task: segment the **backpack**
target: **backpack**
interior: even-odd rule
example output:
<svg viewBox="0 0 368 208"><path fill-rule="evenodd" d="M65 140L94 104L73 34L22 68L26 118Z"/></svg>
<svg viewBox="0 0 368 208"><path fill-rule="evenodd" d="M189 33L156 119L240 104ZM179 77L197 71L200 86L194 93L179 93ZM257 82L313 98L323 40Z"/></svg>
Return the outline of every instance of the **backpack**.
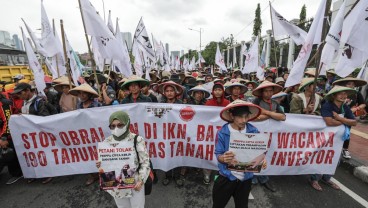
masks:
<svg viewBox="0 0 368 208"><path fill-rule="evenodd" d="M150 166L150 170L149 175L145 183L144 184L145 191L145 195L150 195L151 191L152 191L152 187L154 178L153 167L151 160L149 160ZM134 138L134 146L136 153L139 165L137 170L139 174L140 165L140 161L137 150L137 139L138 135L137 134Z"/></svg>
<svg viewBox="0 0 368 208"><path fill-rule="evenodd" d="M43 100L45 101L45 105L50 114L51 115L58 114L58 112L56 108L54 107L56 106L54 106L48 102L44 100L45 99L41 97L37 97L35 100L33 107L34 105L34 109L37 113L38 115L38 106L40 101Z"/></svg>

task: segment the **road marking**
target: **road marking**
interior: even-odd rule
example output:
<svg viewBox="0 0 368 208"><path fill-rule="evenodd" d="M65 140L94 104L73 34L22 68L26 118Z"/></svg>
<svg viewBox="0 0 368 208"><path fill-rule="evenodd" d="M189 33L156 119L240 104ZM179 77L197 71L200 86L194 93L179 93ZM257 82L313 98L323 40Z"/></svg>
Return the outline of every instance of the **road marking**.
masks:
<svg viewBox="0 0 368 208"><path fill-rule="evenodd" d="M364 199L348 188L335 179L333 178L331 178L331 181L337 184L341 189L343 191L359 203L363 206L366 207L368 207L368 202Z"/></svg>
<svg viewBox="0 0 368 208"><path fill-rule="evenodd" d="M254 197L251 192L248 199L250 200L254 200Z"/></svg>
<svg viewBox="0 0 368 208"><path fill-rule="evenodd" d="M368 139L368 134L362 132L354 129L351 129L351 133L361 137L365 139Z"/></svg>

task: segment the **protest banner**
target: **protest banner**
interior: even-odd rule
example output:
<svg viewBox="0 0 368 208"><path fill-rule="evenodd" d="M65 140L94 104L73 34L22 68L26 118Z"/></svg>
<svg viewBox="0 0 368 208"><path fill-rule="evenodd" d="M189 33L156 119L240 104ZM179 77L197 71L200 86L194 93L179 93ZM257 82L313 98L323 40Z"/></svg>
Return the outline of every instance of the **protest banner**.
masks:
<svg viewBox="0 0 368 208"><path fill-rule="evenodd" d="M36 178L97 172L95 163L98 159L97 144L110 135L108 119L112 113L121 110L128 112L131 119L130 130L144 137L151 160L155 169L160 169L166 171L176 167L185 166L217 170L217 160L214 153L217 133L224 123L219 117L220 107L156 103L138 103L79 110L45 117L29 115L12 115L10 121L10 128L17 154L25 178ZM276 175L290 175L320 173L327 174L334 174L340 155L343 142L341 138L344 132L344 126L332 127L326 127L325 123L322 118L318 116L287 114L286 121L276 121L271 119L261 122L252 122L262 132L267 132L270 136L268 152L266 156L267 168L259 174Z"/></svg>
<svg viewBox="0 0 368 208"><path fill-rule="evenodd" d="M134 188L135 184L135 180L134 176L136 169L134 162L134 158L136 154L132 143L125 141L118 142L111 143L105 142L98 142L98 157L100 162L101 160L101 165L98 170L100 179L100 188L104 190L119 189L123 189Z"/></svg>
<svg viewBox="0 0 368 208"><path fill-rule="evenodd" d="M231 132L230 136L229 151L233 152L235 156L234 159L230 165L228 165L228 169L233 171L242 172L252 172L259 173L261 170L264 161L265 155L267 152L267 147L269 139L269 135L264 133L256 134L243 134L239 132Z"/></svg>

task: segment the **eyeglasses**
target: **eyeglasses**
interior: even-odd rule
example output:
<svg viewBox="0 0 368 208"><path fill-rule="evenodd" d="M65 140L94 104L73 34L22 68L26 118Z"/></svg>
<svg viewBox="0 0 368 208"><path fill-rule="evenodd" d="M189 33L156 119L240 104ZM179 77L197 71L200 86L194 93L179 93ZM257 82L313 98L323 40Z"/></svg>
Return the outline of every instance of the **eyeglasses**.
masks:
<svg viewBox="0 0 368 208"><path fill-rule="evenodd" d="M117 128L122 129L125 125L120 123L120 124L115 125L113 124L109 125L109 127L112 131L113 130L117 127Z"/></svg>

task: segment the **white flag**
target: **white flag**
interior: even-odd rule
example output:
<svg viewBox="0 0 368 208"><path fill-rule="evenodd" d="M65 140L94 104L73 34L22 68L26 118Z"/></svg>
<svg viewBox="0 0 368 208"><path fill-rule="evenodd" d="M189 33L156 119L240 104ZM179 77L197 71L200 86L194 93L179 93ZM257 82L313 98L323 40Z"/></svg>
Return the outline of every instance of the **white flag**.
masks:
<svg viewBox="0 0 368 208"><path fill-rule="evenodd" d="M47 57L51 57L57 54L58 53L62 53L62 47L61 42L57 40L53 32L53 28L51 26L44 7L42 1L41 2L41 17L42 33L42 37L40 41L40 43L43 47L45 52L45 54L41 54Z"/></svg>
<svg viewBox="0 0 368 208"><path fill-rule="evenodd" d="M58 75L57 68L56 68L51 64L50 60L47 59L49 58L45 58L45 62L47 67L52 74L52 78L54 79L58 78Z"/></svg>
<svg viewBox="0 0 368 208"><path fill-rule="evenodd" d="M176 57L175 68L176 70L180 70L180 60L178 56Z"/></svg>
<svg viewBox="0 0 368 208"><path fill-rule="evenodd" d="M67 57L69 60L70 65L71 75L73 82L76 86L79 86L78 81L78 80L81 75L81 69L80 69L78 64L74 56L74 52L68 40L66 33L64 33L65 44L67 53Z"/></svg>
<svg viewBox="0 0 368 208"><path fill-rule="evenodd" d="M31 29L27 24L23 18L22 20L24 23L29 35L31 38L35 46L37 52L44 56L47 54L44 48L40 43L40 41L35 35Z"/></svg>
<svg viewBox="0 0 368 208"><path fill-rule="evenodd" d="M43 90L47 87L46 86L44 79L44 75L45 76L41 66L39 63L37 58L29 42L24 33L22 28L21 28L23 40L29 64L29 66L31 69L33 73L36 86L38 93L40 93L43 95L45 95Z"/></svg>
<svg viewBox="0 0 368 208"><path fill-rule="evenodd" d="M131 65L129 53L127 48L126 43L123 39L121 34L119 25L117 20L116 25L116 32L115 36L117 41L118 46L121 50L121 59L115 59L113 60L114 68L118 70L118 71L126 76L126 77L130 77L133 73L132 72L132 67Z"/></svg>
<svg viewBox="0 0 368 208"><path fill-rule="evenodd" d="M176 65L175 61L175 57L172 55L171 56L170 66L172 70L173 69L175 68L175 63Z"/></svg>
<svg viewBox="0 0 368 208"><path fill-rule="evenodd" d="M321 61L320 69L321 67L320 73L321 75L325 75L327 70L329 69L333 60L337 57L339 49L340 43L341 33L343 25L345 11L346 1L344 1L340 7L340 8L334 20L326 37L326 43L322 51L321 56Z"/></svg>
<svg viewBox="0 0 368 208"><path fill-rule="evenodd" d="M259 37L257 36L254 42L248 51L245 56L245 60L244 65L242 72L244 74L248 74L252 72L257 72L259 65Z"/></svg>
<svg viewBox="0 0 368 208"><path fill-rule="evenodd" d="M189 62L187 58L185 56L183 62L183 67L186 73L188 71L189 67Z"/></svg>
<svg viewBox="0 0 368 208"><path fill-rule="evenodd" d="M138 46L141 50L142 51L146 53L147 57L153 61L155 60L154 51L151 43L142 18L141 18L137 26L134 36L134 43L132 44L137 44Z"/></svg>
<svg viewBox="0 0 368 208"><path fill-rule="evenodd" d="M285 36L286 35L290 35L290 36L297 45L299 45L303 44L307 35L307 32L306 32L297 26L291 23L287 20L274 9L270 3L271 16L273 28L273 32L275 37Z"/></svg>
<svg viewBox="0 0 368 208"><path fill-rule="evenodd" d="M133 44L132 49L132 54L134 57L134 67L136 75L140 77L143 75L143 59L138 47L137 44Z"/></svg>
<svg viewBox="0 0 368 208"><path fill-rule="evenodd" d="M227 71L227 69L224 62L224 59L221 53L219 48L219 44L217 44L216 54L215 59L215 63L219 66L222 71Z"/></svg>
<svg viewBox="0 0 368 208"><path fill-rule="evenodd" d="M340 55L339 60L335 68L335 72L342 77L346 77L357 68L361 66L368 58L368 45L367 41L368 33L368 23L367 19L368 17L368 1L359 1L354 8L346 18L343 25L341 41L344 45L345 44Z"/></svg>
<svg viewBox="0 0 368 208"><path fill-rule="evenodd" d="M321 2L316 14L307 36L305 42L302 47L297 58L294 63L289 76L287 80L286 79L285 87L288 87L293 86L300 83L302 79L304 74L304 70L306 66L312 50L313 43L315 39L315 37L321 37L321 34L318 34L319 30L321 32L322 24L323 26L324 15L326 4L326 0L321 0Z"/></svg>
<svg viewBox="0 0 368 208"><path fill-rule="evenodd" d="M93 56L94 60L97 67L97 70L102 72L104 69L104 64L105 66L104 59L101 55L98 48L98 44L96 38L100 38L98 37L93 37L92 36L91 41Z"/></svg>
<svg viewBox="0 0 368 208"><path fill-rule="evenodd" d="M162 55L163 59L163 66L165 71L170 71L169 61L169 57L165 49L165 47L164 47L162 42L160 42L161 44L161 46L163 50L162 54L164 55Z"/></svg>
<svg viewBox="0 0 368 208"><path fill-rule="evenodd" d="M259 80L263 80L264 78L264 73L265 63L266 47L267 42L265 41L264 40L262 51L260 57L260 65L257 70L257 74L256 75Z"/></svg>
<svg viewBox="0 0 368 208"><path fill-rule="evenodd" d="M110 31L114 34L115 34L113 25L111 17L111 10L109 10L109 13L107 26Z"/></svg>
<svg viewBox="0 0 368 208"><path fill-rule="evenodd" d="M189 66L190 70L195 70L196 67L195 66L196 61L195 60L195 56L193 56L190 62L190 68Z"/></svg>
<svg viewBox="0 0 368 208"><path fill-rule="evenodd" d="M196 63L197 64L201 67L202 67L201 64L204 63L205 63L205 61L200 52L198 52L198 59Z"/></svg>
<svg viewBox="0 0 368 208"><path fill-rule="evenodd" d="M105 24L101 17L98 15L95 9L89 0L80 0L81 4L81 7L87 34L95 37L114 38L113 34L112 33Z"/></svg>
<svg viewBox="0 0 368 208"><path fill-rule="evenodd" d="M155 60L156 62L160 62L161 66L163 63L163 49L161 44L155 39L153 35L152 36L153 44L155 51Z"/></svg>

